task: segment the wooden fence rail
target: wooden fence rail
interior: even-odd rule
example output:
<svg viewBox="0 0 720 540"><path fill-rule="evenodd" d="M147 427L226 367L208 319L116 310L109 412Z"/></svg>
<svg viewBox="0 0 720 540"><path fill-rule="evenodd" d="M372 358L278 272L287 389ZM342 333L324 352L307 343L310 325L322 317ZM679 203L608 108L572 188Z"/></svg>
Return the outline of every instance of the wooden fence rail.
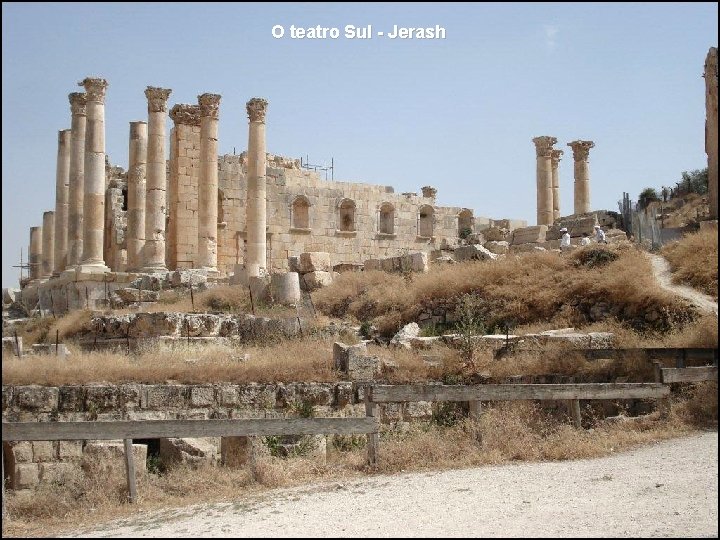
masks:
<svg viewBox="0 0 720 540"><path fill-rule="evenodd" d="M708 367L672 368L660 368L661 372L661 382L666 383L692 382L711 381L718 381L718 368L715 366Z"/></svg>

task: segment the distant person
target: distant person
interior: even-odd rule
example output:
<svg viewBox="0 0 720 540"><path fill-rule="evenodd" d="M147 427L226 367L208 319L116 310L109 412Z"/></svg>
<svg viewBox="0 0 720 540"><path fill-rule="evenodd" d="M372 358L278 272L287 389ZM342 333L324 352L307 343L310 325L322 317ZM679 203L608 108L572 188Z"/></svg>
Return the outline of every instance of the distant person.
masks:
<svg viewBox="0 0 720 540"><path fill-rule="evenodd" d="M590 245L591 241L590 240L589 234L587 232L583 232L582 234L583 236L580 242L581 247L582 246L585 246Z"/></svg>
<svg viewBox="0 0 720 540"><path fill-rule="evenodd" d="M564 227L560 229L560 232L563 233L560 242L560 249L562 250L566 250L570 248L571 244L570 242L571 238L567 228Z"/></svg>
<svg viewBox="0 0 720 540"><path fill-rule="evenodd" d="M595 225L594 230L595 228L595 238L597 242L598 243L607 244L606 237L605 233L600 226L601 225Z"/></svg>

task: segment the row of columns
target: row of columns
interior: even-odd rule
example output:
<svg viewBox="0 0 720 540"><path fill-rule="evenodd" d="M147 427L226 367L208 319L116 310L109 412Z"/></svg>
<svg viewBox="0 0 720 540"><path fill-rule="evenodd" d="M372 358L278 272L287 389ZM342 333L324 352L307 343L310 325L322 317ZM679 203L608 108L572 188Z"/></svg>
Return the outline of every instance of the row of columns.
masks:
<svg viewBox="0 0 720 540"><path fill-rule="evenodd" d="M71 129L59 131L56 177L56 210L43 213L43 227L31 227L29 257L31 279L48 278L68 269L102 273L110 270L103 259L105 196L105 148L104 101L108 82L99 78L85 78L80 84L86 91L70 93ZM166 132L167 102L172 90L150 86L144 91L148 102L148 122L130 122L127 209L127 266L129 271L166 272L166 210L168 203L166 188ZM198 220L197 267L217 275L218 161L218 127L220 95L206 93L199 96L197 109L200 123L200 173L198 191ZM260 275L266 267L266 195L265 116L267 101L254 97L247 104L249 122L247 203L248 275ZM179 114L174 118L176 125L184 121L186 115Z"/></svg>
<svg viewBox="0 0 720 540"><path fill-rule="evenodd" d="M564 151L552 147L557 143L557 138L550 136L540 136L532 139L536 149L537 225L552 225L560 216L559 175L559 164ZM573 149L574 167L574 214L588 213L590 210L589 167L588 167L589 149L595 146L593 141L576 140L567 144Z"/></svg>

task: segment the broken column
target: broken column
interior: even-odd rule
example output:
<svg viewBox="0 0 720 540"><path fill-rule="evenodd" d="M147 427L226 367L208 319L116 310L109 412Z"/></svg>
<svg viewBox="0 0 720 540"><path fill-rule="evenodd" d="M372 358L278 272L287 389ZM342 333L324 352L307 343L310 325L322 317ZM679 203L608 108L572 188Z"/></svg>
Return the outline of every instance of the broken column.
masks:
<svg viewBox="0 0 720 540"><path fill-rule="evenodd" d="M594 147L594 141L576 140L566 144L573 149L574 167L574 214L582 214L590 211L589 165L588 167L589 150Z"/></svg>
<svg viewBox="0 0 720 540"><path fill-rule="evenodd" d="M146 185L145 230L144 263L143 272L166 272L165 251L166 213L166 171L165 148L165 122L167 114L167 101L172 89L167 89L148 86L145 92L148 102L148 135Z"/></svg>
<svg viewBox="0 0 720 540"><path fill-rule="evenodd" d="M126 236L127 262L127 269L131 271L137 271L141 269L143 264L143 248L145 241L146 166L147 152L147 140L148 134L147 123L143 121L130 122L129 145L129 163L127 187L127 232Z"/></svg>
<svg viewBox="0 0 720 540"><path fill-rule="evenodd" d="M54 252L54 263L53 274L57 275L64 270L67 262L68 233L69 193L69 183L71 148L71 130L60 130L58 134L58 148L56 170L55 233Z"/></svg>
<svg viewBox="0 0 720 540"><path fill-rule="evenodd" d="M106 90L108 84L106 80L99 78L86 78L79 84L85 88L86 94L86 130L84 160L83 238L83 254L81 258L80 269L89 272L109 272L103 258L104 236L105 182L105 119L104 102Z"/></svg>
<svg viewBox="0 0 720 540"><path fill-rule="evenodd" d="M552 175L551 156L553 148L552 147L557 141L556 137L546 136L542 136L531 139L536 147L537 165L536 163L537 197L537 225L551 225L553 222L553 204Z"/></svg>
<svg viewBox="0 0 720 540"><path fill-rule="evenodd" d="M706 87L706 113L705 136L705 146L708 162L708 196L710 219L714 220L718 219L718 69L717 48L711 47L706 58L704 69L704 75Z"/></svg>
<svg viewBox="0 0 720 540"><path fill-rule="evenodd" d="M172 269L188 269L196 267L198 235L198 184L200 173L200 110L199 105L177 104L172 107L169 114L174 123L170 136L170 179L168 197L169 214L167 240L168 266Z"/></svg>
<svg viewBox="0 0 720 540"><path fill-rule="evenodd" d="M69 93L69 99L71 106L71 146L69 172L68 209L68 231L67 262L66 267L71 267L80 264L83 253L83 214L84 192L84 159L86 132L86 95L82 92Z"/></svg>
<svg viewBox="0 0 720 540"><path fill-rule="evenodd" d="M30 279L34 281L40 279L42 274L42 248L43 240L42 236L43 230L42 226L30 227L30 232L29 255L28 259Z"/></svg>
<svg viewBox="0 0 720 540"><path fill-rule="evenodd" d="M43 213L42 240L41 276L40 274L40 279L47 279L51 277L54 265L54 236L55 238L54 221L55 215L54 211L47 211Z"/></svg>
<svg viewBox="0 0 720 540"><path fill-rule="evenodd" d="M248 277L258 277L266 270L266 156L265 119L268 102L261 98L252 98L246 105L249 122L246 218L247 242L247 258L245 266Z"/></svg>
<svg viewBox="0 0 720 540"><path fill-rule="evenodd" d="M553 217L553 222L559 218L560 218L560 209L559 186L559 162L563 154L563 150L553 149L551 152L552 184L552 195Z"/></svg>
<svg viewBox="0 0 720 540"><path fill-rule="evenodd" d="M218 204L218 122L220 95L206 93L198 96L200 111L201 128L200 135L200 173L198 193L198 252L197 267L207 270L208 274L217 274L217 257L218 245L217 238ZM263 126L261 149L263 156L262 172L254 174L261 174L263 178L263 199L264 195L265 158L264 125ZM253 123L251 120L250 134L252 142ZM264 212L263 214L263 240L264 238ZM252 178L249 166L248 179ZM249 156L251 151L249 145Z"/></svg>

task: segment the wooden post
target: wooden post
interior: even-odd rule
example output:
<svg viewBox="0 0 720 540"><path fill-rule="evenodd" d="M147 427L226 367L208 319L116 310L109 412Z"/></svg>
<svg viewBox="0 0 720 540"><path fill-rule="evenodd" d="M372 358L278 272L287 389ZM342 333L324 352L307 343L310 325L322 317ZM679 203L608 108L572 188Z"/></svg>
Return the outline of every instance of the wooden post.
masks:
<svg viewBox="0 0 720 540"><path fill-rule="evenodd" d="M56 318L55 313L54 305L54 301L52 293L52 288L49 292L50 297L51 309L52 314L53 318Z"/></svg>
<svg viewBox="0 0 720 540"><path fill-rule="evenodd" d="M195 312L194 299L193 289L192 282L192 275L190 278L190 292L192 309L193 313Z"/></svg>
<svg viewBox="0 0 720 540"><path fill-rule="evenodd" d="M59 352L59 329L56 329L56 341L55 345L56 353L56 357L58 356Z"/></svg>
<svg viewBox="0 0 720 540"><path fill-rule="evenodd" d="M367 463L369 467L376 469L378 465L379 451L379 432L367 433ZM378 405L372 401L372 386L369 385L364 387L364 392L366 416L375 418L379 416Z"/></svg>
<svg viewBox="0 0 720 540"><path fill-rule="evenodd" d="M140 306L142 301L141 294L141 279L138 284L138 302Z"/></svg>
<svg viewBox="0 0 720 540"><path fill-rule="evenodd" d="M660 418L665 419L669 416L670 408L670 401L669 397L667 398L662 398L658 400L659 411L660 413ZM658 360L653 360L655 383L663 383L662 368L662 363Z"/></svg>
<svg viewBox="0 0 720 540"><path fill-rule="evenodd" d="M88 288L86 284L85 288L86 300L86 309L89 309L89 299Z"/></svg>
<svg viewBox="0 0 720 540"><path fill-rule="evenodd" d="M249 293L251 304L251 309L254 316L255 312L253 297L252 292L250 285L248 285Z"/></svg>
<svg viewBox="0 0 720 540"><path fill-rule="evenodd" d="M581 411L580 404L579 400L575 399L570 401L569 403L573 419L574 426L579 429L583 428L582 427L581 422Z"/></svg>
<svg viewBox="0 0 720 540"><path fill-rule="evenodd" d="M469 409L469 416L472 420L479 421L481 414L481 401L468 401Z"/></svg>
<svg viewBox="0 0 720 540"><path fill-rule="evenodd" d="M19 340L16 329L15 331L14 329L14 336L16 349L16 353L18 357L18 358L22 358L22 350L19 344Z"/></svg>
<svg viewBox="0 0 720 540"><path fill-rule="evenodd" d="M124 444L125 464L127 480L128 494L128 499L130 503L135 503L137 500L136 486L135 469L133 453L132 439L124 439Z"/></svg>

